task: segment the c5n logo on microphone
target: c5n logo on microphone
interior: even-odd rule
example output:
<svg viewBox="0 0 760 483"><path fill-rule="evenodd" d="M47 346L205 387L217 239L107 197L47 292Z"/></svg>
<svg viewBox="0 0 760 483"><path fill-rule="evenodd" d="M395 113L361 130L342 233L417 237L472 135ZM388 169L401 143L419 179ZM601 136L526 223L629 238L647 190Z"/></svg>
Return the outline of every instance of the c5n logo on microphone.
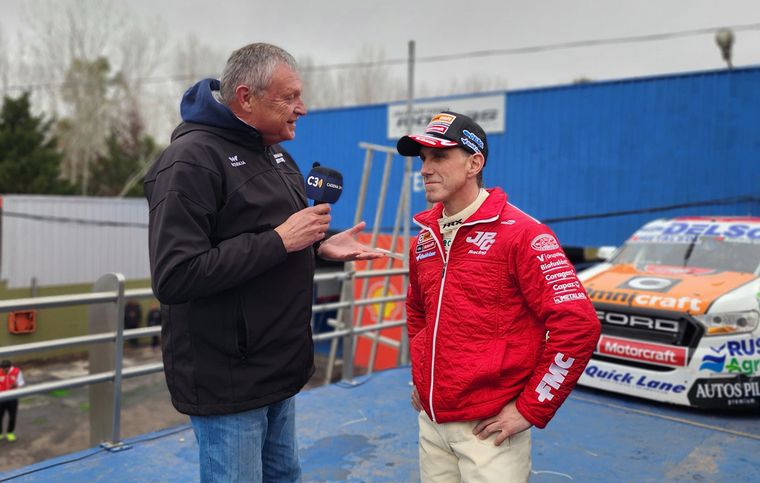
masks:
<svg viewBox="0 0 760 483"><path fill-rule="evenodd" d="M316 176L309 176L307 179L307 184L314 187L319 188L323 187L324 180Z"/></svg>

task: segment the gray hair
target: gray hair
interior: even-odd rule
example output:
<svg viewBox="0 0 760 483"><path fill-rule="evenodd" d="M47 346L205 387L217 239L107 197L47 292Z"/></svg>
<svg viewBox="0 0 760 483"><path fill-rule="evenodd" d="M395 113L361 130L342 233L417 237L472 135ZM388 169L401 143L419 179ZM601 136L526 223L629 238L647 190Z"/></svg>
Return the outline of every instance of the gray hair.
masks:
<svg viewBox="0 0 760 483"><path fill-rule="evenodd" d="M235 90L240 84L248 86L255 97L260 97L271 83L273 73L278 64L283 63L296 71L297 65L292 55L277 46L265 43L252 43L233 52L226 63L220 82L220 93L223 100L227 105L231 105L235 98Z"/></svg>

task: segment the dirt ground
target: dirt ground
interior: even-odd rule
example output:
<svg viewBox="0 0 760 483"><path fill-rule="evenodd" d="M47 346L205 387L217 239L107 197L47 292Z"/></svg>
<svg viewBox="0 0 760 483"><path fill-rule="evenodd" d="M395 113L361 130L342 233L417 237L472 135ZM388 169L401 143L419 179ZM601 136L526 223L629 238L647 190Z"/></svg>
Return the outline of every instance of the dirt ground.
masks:
<svg viewBox="0 0 760 483"><path fill-rule="evenodd" d="M91 447L89 440L89 395L87 386L20 399L15 435L19 438L11 444L6 440L0 441L0 472L22 467L55 457L83 450ZM135 436L189 423L188 417L177 412L171 404L163 372L122 380L121 438L127 439ZM37 362L21 365L27 384L31 384L88 374L88 363L86 359L78 360ZM148 346L125 349L124 367L128 367L160 361L160 352ZM307 385L307 389L324 384L326 358L318 353L316 357L317 372ZM339 378L339 369L332 380Z"/></svg>

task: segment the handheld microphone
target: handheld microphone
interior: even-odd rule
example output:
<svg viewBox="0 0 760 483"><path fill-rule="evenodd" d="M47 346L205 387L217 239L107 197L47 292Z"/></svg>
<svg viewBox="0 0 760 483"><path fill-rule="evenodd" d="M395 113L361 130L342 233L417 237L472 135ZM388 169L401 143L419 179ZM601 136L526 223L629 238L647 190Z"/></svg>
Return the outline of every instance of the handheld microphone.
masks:
<svg viewBox="0 0 760 483"><path fill-rule="evenodd" d="M335 203L343 192L343 179L341 173L335 170L321 166L315 162L306 179L305 186L306 194L308 198L314 200L314 205L322 203Z"/></svg>

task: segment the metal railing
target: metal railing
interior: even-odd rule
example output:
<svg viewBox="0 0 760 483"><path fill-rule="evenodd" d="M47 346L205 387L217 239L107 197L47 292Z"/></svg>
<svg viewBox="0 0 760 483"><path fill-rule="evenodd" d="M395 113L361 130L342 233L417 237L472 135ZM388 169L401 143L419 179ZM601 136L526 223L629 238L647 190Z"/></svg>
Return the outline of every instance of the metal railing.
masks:
<svg viewBox="0 0 760 483"><path fill-rule="evenodd" d="M125 340L160 334L161 327L150 327L124 330L124 312L127 299L149 299L155 297L151 289L125 290L125 280L122 274L105 274L94 284L92 293L38 297L0 301L0 313L26 309L42 309L83 305L87 305L89 311L88 322L90 334L0 348L0 358L23 354L80 346L89 346L89 375L73 377L30 385L21 388L0 392L0 401L46 393L55 390L89 386L90 410L90 439L92 446L99 445L113 451L122 448L120 440L122 380L163 371L163 364L158 362L123 368L123 348ZM354 271L354 263L345 263L344 271L314 275L315 283L333 280L341 281L341 301L312 305L313 313L337 311L336 330L314 335L314 341L343 339L343 357L342 380L349 382L353 381L354 363L353 358L355 341L358 336L388 328L404 326L405 320L382 321L378 324L356 327L354 323L354 307L404 301L405 295L354 299L354 280L376 277L403 276L409 271L400 269ZM406 364L408 356L403 349L407 344L381 337L378 342L402 349L398 360ZM331 350L330 369L337 362Z"/></svg>

